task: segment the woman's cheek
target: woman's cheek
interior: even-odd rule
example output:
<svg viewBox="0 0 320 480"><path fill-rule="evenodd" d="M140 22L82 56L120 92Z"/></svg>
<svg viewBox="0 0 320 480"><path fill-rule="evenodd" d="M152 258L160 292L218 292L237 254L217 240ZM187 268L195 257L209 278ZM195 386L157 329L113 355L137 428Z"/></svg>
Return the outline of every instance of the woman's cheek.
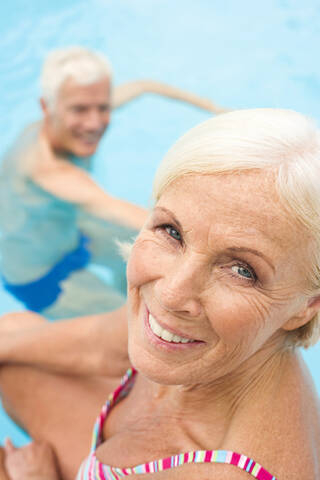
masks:
<svg viewBox="0 0 320 480"><path fill-rule="evenodd" d="M127 267L127 276L129 289L130 288L138 287L155 279L161 274L161 265L163 257L163 253L155 241L147 238L146 239L138 238L133 247L129 259Z"/></svg>
<svg viewBox="0 0 320 480"><path fill-rule="evenodd" d="M268 317L268 306L262 305L258 298L253 294L246 294L238 288L231 289L220 286L220 288L216 287L214 296L212 303L213 307L210 313L214 323L213 327L220 338L230 344L236 344L243 340L253 338L257 335L259 330L265 325L266 317Z"/></svg>

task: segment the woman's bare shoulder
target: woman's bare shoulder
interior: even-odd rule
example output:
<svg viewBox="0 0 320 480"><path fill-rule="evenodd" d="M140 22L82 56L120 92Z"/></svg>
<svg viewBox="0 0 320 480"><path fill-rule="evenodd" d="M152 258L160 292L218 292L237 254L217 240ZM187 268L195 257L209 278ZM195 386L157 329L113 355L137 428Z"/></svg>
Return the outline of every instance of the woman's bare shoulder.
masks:
<svg viewBox="0 0 320 480"><path fill-rule="evenodd" d="M274 476L282 480L304 480L320 478L320 408L318 396L309 373L305 366L301 357L297 356L290 368L288 368L282 382L274 389L271 395L262 395L260 401L248 406L235 421L222 448L234 450L251 458L271 471Z"/></svg>

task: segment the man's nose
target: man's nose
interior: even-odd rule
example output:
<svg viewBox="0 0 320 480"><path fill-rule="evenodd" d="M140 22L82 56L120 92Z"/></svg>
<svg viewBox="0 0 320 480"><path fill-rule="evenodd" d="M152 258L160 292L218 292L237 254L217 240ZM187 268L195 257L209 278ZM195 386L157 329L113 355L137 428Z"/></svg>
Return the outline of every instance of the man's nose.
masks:
<svg viewBox="0 0 320 480"><path fill-rule="evenodd" d="M87 115L85 121L85 127L91 130L95 130L104 129L109 122L109 115L103 114L97 110L92 110L87 113Z"/></svg>

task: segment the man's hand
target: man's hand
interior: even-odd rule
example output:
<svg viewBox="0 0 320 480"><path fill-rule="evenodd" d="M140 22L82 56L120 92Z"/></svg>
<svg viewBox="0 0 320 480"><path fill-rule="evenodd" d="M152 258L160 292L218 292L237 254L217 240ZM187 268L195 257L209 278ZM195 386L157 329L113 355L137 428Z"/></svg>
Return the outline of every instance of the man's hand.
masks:
<svg viewBox="0 0 320 480"><path fill-rule="evenodd" d="M10 480L60 480L60 479L53 450L49 445L43 442L33 442L21 448L16 448L8 438L5 444L5 457L4 462L6 470Z"/></svg>

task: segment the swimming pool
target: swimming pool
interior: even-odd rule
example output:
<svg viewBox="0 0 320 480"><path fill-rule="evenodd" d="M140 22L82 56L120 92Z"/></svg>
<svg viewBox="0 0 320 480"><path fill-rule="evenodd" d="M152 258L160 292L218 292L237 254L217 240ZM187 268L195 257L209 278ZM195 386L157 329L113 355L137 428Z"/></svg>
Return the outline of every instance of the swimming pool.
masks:
<svg viewBox="0 0 320 480"><path fill-rule="evenodd" d="M1 154L25 124L38 118L40 113L37 103L39 92L37 81L42 62L49 49L78 44L105 51L113 64L115 84L137 78L158 79L196 92L231 108L276 107L292 108L313 116L319 123L320 117L318 102L320 86L320 63L314 60L320 45L318 21L320 10L317 0L308 0L302 5L296 0L272 0L268 2L203 0L196 2L189 0L134 0L64 0L33 2L15 0L2 4L0 45L2 54L0 82L2 97L2 114L0 118ZM152 178L157 165L167 149L180 134L210 116L191 107L156 97L147 96L132 102L114 114L112 125L102 143L96 158L94 177L111 193L146 206L149 202ZM0 411L0 444L8 434L20 445L27 439ZM305 353L320 393L320 373L317 367L320 360L320 346ZM17 302L0 289L0 313L22 308Z"/></svg>

